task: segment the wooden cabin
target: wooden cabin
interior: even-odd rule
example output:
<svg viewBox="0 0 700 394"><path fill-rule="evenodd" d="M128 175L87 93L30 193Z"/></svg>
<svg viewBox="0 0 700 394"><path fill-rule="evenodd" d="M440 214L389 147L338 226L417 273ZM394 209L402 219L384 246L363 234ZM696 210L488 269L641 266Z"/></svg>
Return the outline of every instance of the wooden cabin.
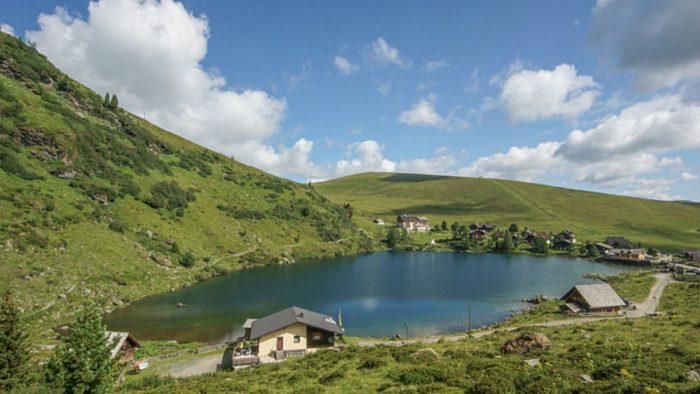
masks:
<svg viewBox="0 0 700 394"><path fill-rule="evenodd" d="M592 313L598 313L602 314L615 313L628 304L621 298L609 284L604 283L602 284L576 285L571 289L560 299L567 303L562 307L563 311L569 314Z"/></svg>
<svg viewBox="0 0 700 394"><path fill-rule="evenodd" d="M107 331L106 334L107 338L107 342L111 350L110 355L112 359L117 359L117 363L125 363L133 360L135 355L135 348L140 347L140 345L136 339L128 332L123 332Z"/></svg>

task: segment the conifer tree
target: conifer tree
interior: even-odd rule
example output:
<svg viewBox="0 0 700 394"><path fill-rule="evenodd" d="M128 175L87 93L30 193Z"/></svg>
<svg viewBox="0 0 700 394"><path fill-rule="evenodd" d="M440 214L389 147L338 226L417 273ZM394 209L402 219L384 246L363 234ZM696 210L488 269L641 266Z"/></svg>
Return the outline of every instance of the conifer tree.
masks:
<svg viewBox="0 0 700 394"><path fill-rule="evenodd" d="M116 94L113 94L110 102L109 107L113 110L117 110L118 108L118 99Z"/></svg>
<svg viewBox="0 0 700 394"><path fill-rule="evenodd" d="M107 344L106 327L102 321L101 310L93 301L88 300L76 320L71 326L68 334L62 338L62 342L47 367L47 380L60 390L66 393L104 393L108 391L113 381L115 369L110 353L111 344Z"/></svg>
<svg viewBox="0 0 700 394"><path fill-rule="evenodd" d="M104 100L103 99L103 104L105 107L109 107L110 103L110 98L109 93L105 93Z"/></svg>
<svg viewBox="0 0 700 394"><path fill-rule="evenodd" d="M23 328L20 318L20 314L17 306L13 303L11 295L8 293L3 297L2 304L0 304L0 392L10 391L17 388L20 384L24 383L27 375L26 367L29 355L29 353L26 341L27 335Z"/></svg>

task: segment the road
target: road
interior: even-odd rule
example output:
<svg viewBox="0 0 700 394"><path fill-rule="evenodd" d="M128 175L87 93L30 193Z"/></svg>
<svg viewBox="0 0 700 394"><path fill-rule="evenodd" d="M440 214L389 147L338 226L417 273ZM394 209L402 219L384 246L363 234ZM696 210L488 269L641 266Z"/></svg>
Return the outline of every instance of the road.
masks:
<svg viewBox="0 0 700 394"><path fill-rule="evenodd" d="M364 347L369 347L379 345L386 345L399 346L410 343L424 343L428 344L440 341L452 342L459 341L468 337L479 338L487 336L497 332L510 332L525 327L557 327L591 322L610 319L618 319L622 316L604 316L602 317L593 317L575 318L556 320L546 322L527 325L485 330L475 331L471 335L465 334L427 337L401 341L377 340L367 340L359 342L358 345ZM627 310L625 317L630 318L639 318L656 312L660 300L664 290L672 282L670 274L659 273L654 275L656 281L650 290L650 293L644 301L637 305L636 309Z"/></svg>
<svg viewBox="0 0 700 394"><path fill-rule="evenodd" d="M223 354L218 353L187 361L171 364L167 370L169 375L173 377L179 378L195 376L218 371L220 369L230 367L230 363L231 357L230 350L226 350Z"/></svg>

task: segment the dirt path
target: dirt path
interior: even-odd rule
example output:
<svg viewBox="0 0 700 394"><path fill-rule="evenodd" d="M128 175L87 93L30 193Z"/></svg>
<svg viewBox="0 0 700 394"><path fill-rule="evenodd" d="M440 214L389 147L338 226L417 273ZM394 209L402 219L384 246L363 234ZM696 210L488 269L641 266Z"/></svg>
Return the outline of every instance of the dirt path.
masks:
<svg viewBox="0 0 700 394"><path fill-rule="evenodd" d="M228 255L220 257L210 263L209 266L212 266L216 264L222 260L230 258L239 257L246 255L250 253L251 253L257 249L257 247L253 247L252 249L242 252Z"/></svg>
<svg viewBox="0 0 700 394"><path fill-rule="evenodd" d="M168 372L170 376L178 378L188 377L200 375L208 373L212 373L217 371L222 361L222 354L218 354L211 355L197 359L170 365L168 369Z"/></svg>
<svg viewBox="0 0 700 394"><path fill-rule="evenodd" d="M625 317L632 318L638 318L657 311L658 304L665 288L672 282L670 274L655 274L656 281L645 301L637 305L636 309L627 311ZM510 332L525 327L558 327L610 319L619 319L623 316L606 316L604 317L589 317L569 319L556 320L540 323L518 326L476 331L470 335L474 338L479 338L487 336L497 332ZM449 342L454 342L470 337L466 334L460 334L458 335L438 336L419 338L401 341L377 340L367 340L359 342L357 346L368 347L380 345L400 346L404 344L415 343L424 343L426 344L435 343L441 340Z"/></svg>

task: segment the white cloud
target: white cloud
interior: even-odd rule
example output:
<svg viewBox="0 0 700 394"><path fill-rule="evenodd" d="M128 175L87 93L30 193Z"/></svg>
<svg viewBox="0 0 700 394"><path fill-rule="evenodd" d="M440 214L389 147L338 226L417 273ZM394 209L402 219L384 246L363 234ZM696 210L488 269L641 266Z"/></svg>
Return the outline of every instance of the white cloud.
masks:
<svg viewBox="0 0 700 394"><path fill-rule="evenodd" d="M649 187L648 183L640 182L640 176L683 168L683 160L679 157L658 156L664 153L700 148L700 108L695 104L683 103L677 95L657 97L645 102L634 104L586 131L573 130L564 142L553 141L541 143L535 147L512 147L506 152L479 158L467 167L459 171L461 175L507 178L525 180L533 180L546 175L559 175L580 183L594 184L603 187L629 187L628 194L653 198L677 199L666 190ZM681 175L681 179L692 178L693 174Z"/></svg>
<svg viewBox="0 0 700 394"><path fill-rule="evenodd" d="M410 61L402 57L398 49L389 45L387 41L384 38L380 37L371 43L369 49L370 53L370 57L382 65L386 65L393 64L403 69L411 68L412 64Z"/></svg>
<svg viewBox="0 0 700 394"><path fill-rule="evenodd" d="M40 30L27 32L27 38L36 43L38 49L65 72L98 92L116 93L124 107L138 114L145 113L148 119L212 149L231 155L246 157L249 162L256 161L264 169L285 171L278 166L250 157L248 146L265 147L255 150L265 157L271 152L283 157L286 151L276 152L263 142L276 133L284 117L287 105L285 100L272 97L264 91L253 89L235 90L228 88L225 78L203 68L202 61L206 55L209 29L206 17L193 15L180 3L170 0L100 0L89 3L87 20L72 16L59 6L53 14L41 14L38 19Z"/></svg>
<svg viewBox="0 0 700 394"><path fill-rule="evenodd" d="M309 178L322 176L326 173L309 158L313 148L314 142L301 138L294 143L291 147L280 146L277 150L270 146L256 141L252 141L243 143L239 150L240 153L235 158L243 161L255 167L264 168L272 173L290 175L296 175Z"/></svg>
<svg viewBox="0 0 700 394"><path fill-rule="evenodd" d="M348 160L341 160L336 163L335 174L339 176L370 171L394 172L396 164L393 162L384 158L382 152L382 147L377 141L371 140L366 140L350 146L350 150L356 157Z"/></svg>
<svg viewBox="0 0 700 394"><path fill-rule="evenodd" d="M480 80L479 73L479 69L478 67L474 67L471 72L469 76L469 81L465 89L465 91L474 93L478 91L479 89Z"/></svg>
<svg viewBox="0 0 700 394"><path fill-rule="evenodd" d="M477 176L523 180L532 180L549 172L553 172L558 171L557 165L561 160L555 157L554 154L559 147L561 143L553 141L548 142L544 142L533 148L527 147L512 147L505 153L497 153L493 155L479 158L470 165L459 170L459 175L470 176Z"/></svg>
<svg viewBox="0 0 700 394"><path fill-rule="evenodd" d="M344 75L350 75L356 73L361 67L352 63L346 58L342 56L336 56L334 59L334 64L340 73Z"/></svg>
<svg viewBox="0 0 700 394"><path fill-rule="evenodd" d="M396 121L410 126L427 127L434 127L452 131L455 130L466 130L469 126L466 120L455 116L453 112L445 116L440 115L435 108L435 103L436 99L435 95L431 94L426 98L422 98L409 109L400 113Z"/></svg>
<svg viewBox="0 0 700 394"><path fill-rule="evenodd" d="M575 66L567 64L561 64L550 70L519 70L521 67L511 67L511 71L503 84L499 99L500 104L512 121L532 121L555 117L574 118L591 107L599 94L598 85L591 76L578 75Z"/></svg>
<svg viewBox="0 0 700 394"><path fill-rule="evenodd" d="M5 23L0 23L0 32L6 33L10 35L15 36L15 34L13 26L10 25Z"/></svg>
<svg viewBox="0 0 700 394"><path fill-rule="evenodd" d="M667 179L656 178L650 179L646 179L642 178L635 181L630 188L623 192L623 194L636 197L670 201L683 199L678 195L670 195L672 187L675 182Z"/></svg>
<svg viewBox="0 0 700 394"><path fill-rule="evenodd" d="M570 178L580 183L594 184L603 187L616 187L625 185L636 180L638 176L645 174L656 173L669 169L680 168L683 163L682 159L675 157L671 158L667 157L659 158L653 154L637 152L631 155L624 155L614 156L594 162L577 162L569 160L563 161L565 167Z"/></svg>
<svg viewBox="0 0 700 394"><path fill-rule="evenodd" d="M637 103L626 108L618 115L610 117L587 131L576 130L572 132L558 154L579 162L599 161L606 158L639 153L655 153L696 148L700 146L700 105L684 103L678 95L666 95L656 97L648 101Z"/></svg>
<svg viewBox="0 0 700 394"><path fill-rule="evenodd" d="M443 127L447 122L442 116L438 114L432 100L425 99L421 99L413 105L410 109L399 114L398 121L401 123L413 126L422 126Z"/></svg>
<svg viewBox="0 0 700 394"><path fill-rule="evenodd" d="M682 172L680 176L683 181L690 181L697 180L698 178L698 176L689 172Z"/></svg>
<svg viewBox="0 0 700 394"><path fill-rule="evenodd" d="M310 78L313 70L311 63L308 61L303 64L299 73L297 74L287 74L285 77L285 82L287 90L291 92L300 88L304 88L308 87L306 84L307 80Z"/></svg>
<svg viewBox="0 0 700 394"><path fill-rule="evenodd" d="M441 60L431 60L433 61L429 61L425 62L424 69L426 73L432 73L437 71L450 65L446 62Z"/></svg>
<svg viewBox="0 0 700 394"><path fill-rule="evenodd" d="M700 79L700 47L697 43L700 32L700 3L696 0L675 0L673 1L652 1L640 2L618 1L598 1L593 11L591 36L593 41L605 52L603 58L610 58L615 60L619 68L632 71L637 78L637 86L643 90L650 91L664 87L670 87L682 82Z"/></svg>
<svg viewBox="0 0 700 394"><path fill-rule="evenodd" d="M397 162L387 159L383 154L383 148L376 140L366 140L352 145L351 145L348 153L355 157L345 160L341 160L337 162L334 170L334 176L343 176L357 173L373 171L388 172L401 172L431 174L446 174L451 172L456 163L456 159L446 151L438 153L435 157L424 159L401 160Z"/></svg>

